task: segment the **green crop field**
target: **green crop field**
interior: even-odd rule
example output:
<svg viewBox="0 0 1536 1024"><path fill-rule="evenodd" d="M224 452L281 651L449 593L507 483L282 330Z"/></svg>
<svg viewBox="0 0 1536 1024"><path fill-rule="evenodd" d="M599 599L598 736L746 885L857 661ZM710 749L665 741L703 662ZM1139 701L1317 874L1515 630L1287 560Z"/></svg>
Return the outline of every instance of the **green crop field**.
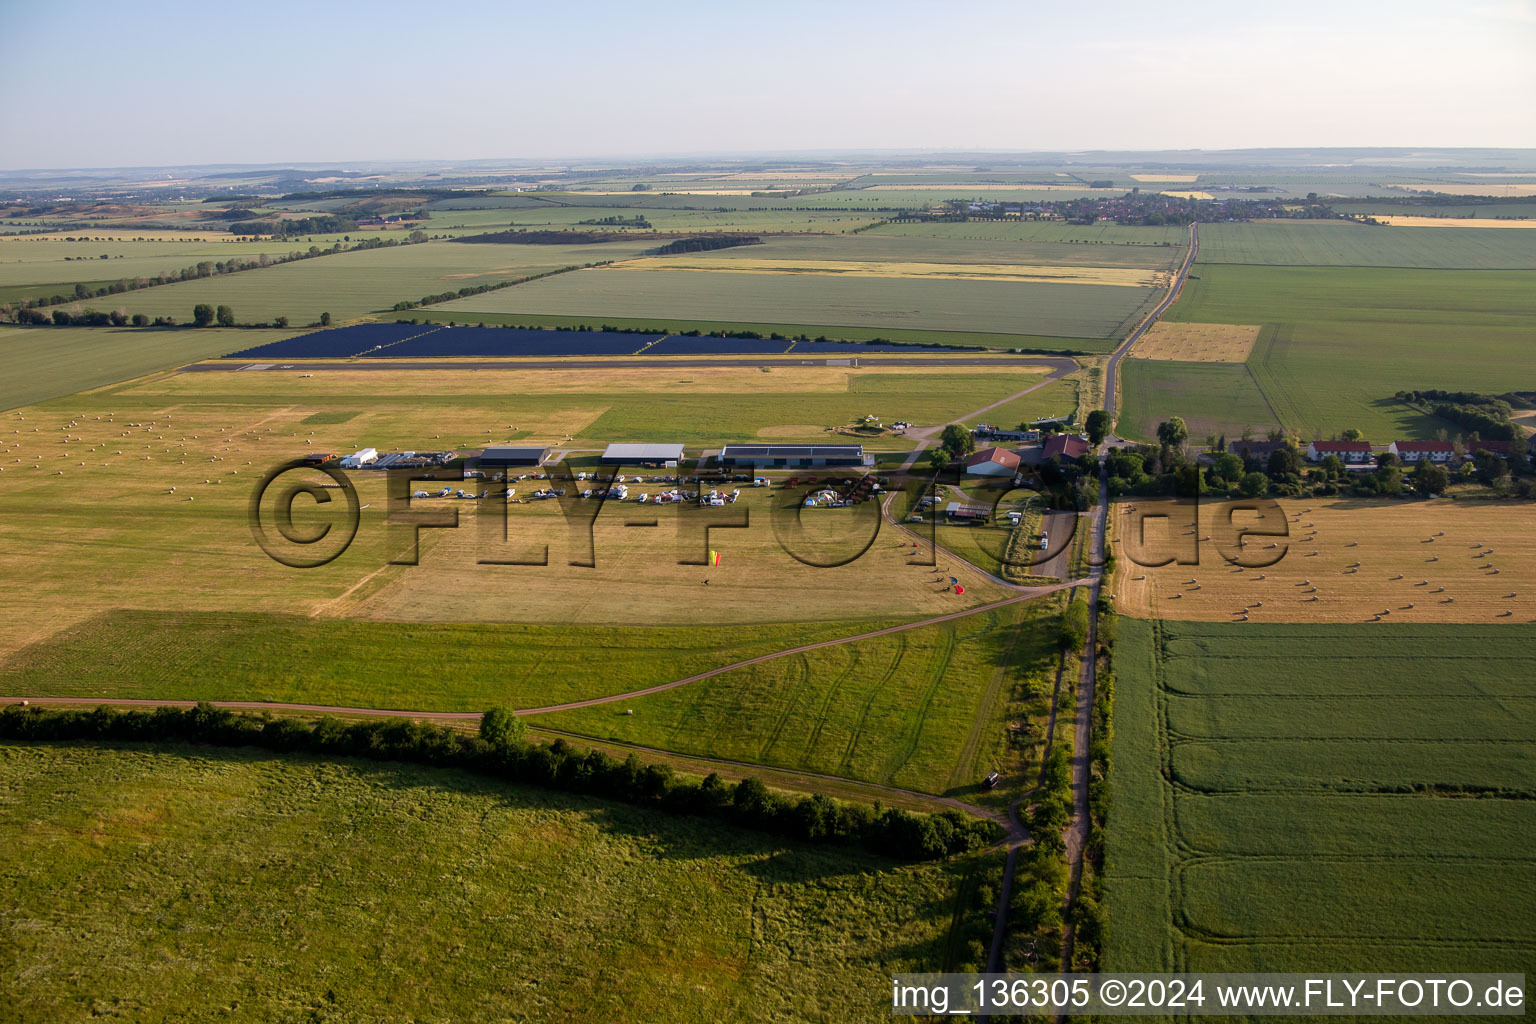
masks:
<svg viewBox="0 0 1536 1024"><path fill-rule="evenodd" d="M1172 416L1183 416L1193 438L1201 443L1207 434L1241 437L1245 426L1260 434L1279 423L1254 380L1248 365L1140 359L1133 358L1122 361L1120 379L1124 406L1117 429L1121 436L1146 441L1156 440L1156 425Z"/></svg>
<svg viewBox="0 0 1536 1024"><path fill-rule="evenodd" d="M1300 971L1346 969L1360 971L1529 970L1536 961L1536 871L1525 849L1536 820L1536 780L1531 771L1536 720L1536 630L1529 626L1269 625L1122 620L1116 650L1117 682L1105 888L1111 924L1107 966L1114 970Z"/></svg>
<svg viewBox="0 0 1536 1024"><path fill-rule="evenodd" d="M1351 426L1382 442L1398 437L1431 436L1446 424L1435 422L1392 401L1397 390L1433 388L1502 392L1512 388L1511 367L1521 367L1536 314L1536 271L1470 271L1216 265L1201 262L1166 319L1179 321L1266 325L1247 362L1257 386L1282 423L1306 438L1332 435ZM1182 406L1185 418L1214 418L1191 391L1189 398L1169 397L1169 407Z"/></svg>
<svg viewBox="0 0 1536 1024"><path fill-rule="evenodd" d="M499 282L566 267L628 257L640 249L640 243L617 242L582 246L518 245L472 245L438 242L336 254L262 269L139 290L92 301L102 308L124 308L129 314L169 315L188 322L197 303L230 304L240 322L261 322L287 315L295 326L316 322L325 311L339 321L390 309L397 301L411 300L464 287Z"/></svg>
<svg viewBox="0 0 1536 1024"><path fill-rule="evenodd" d="M1048 615L1055 602L1043 601L1005 608L939 625L774 660L670 691L616 704L538 715L530 723L674 751L804 770L935 793L971 793L1003 755L1008 740L996 713L995 671L1021 679L1054 655Z"/></svg>
<svg viewBox="0 0 1536 1024"><path fill-rule="evenodd" d="M1149 288L1086 284L1032 283L826 275L750 274L608 268L566 274L451 302L434 309L448 314L486 312L580 316L594 322L615 317L658 318L793 325L903 329L1104 338L1122 336L1155 302L1157 293Z"/></svg>
<svg viewBox="0 0 1536 1024"><path fill-rule="evenodd" d="M1246 264L1264 266L1342 266L1490 270L1536 270L1536 231L1468 228L1373 227L1344 220L1306 222L1274 221L1207 224L1200 229L1200 264Z"/></svg>
<svg viewBox="0 0 1536 1024"><path fill-rule="evenodd" d="M1000 265L1054 267L1122 267L1172 271L1182 262L1184 248L1158 245L1088 244L1060 239L1022 236L1001 241L984 238L957 237L928 237L870 232L854 236L771 237L756 245L740 246L686 255L687 261L706 260L728 269L731 263L764 260L804 261L808 270L821 261L842 261L955 265L958 270L966 265Z"/></svg>
<svg viewBox="0 0 1536 1024"><path fill-rule="evenodd" d="M262 332L258 334L226 330L173 330L82 328L0 328L0 355L8 371L0 382L0 409L11 409L111 384L223 354L235 348L291 336L294 332Z"/></svg>
<svg viewBox="0 0 1536 1024"><path fill-rule="evenodd" d="M1175 265L1181 260L1189 237L1187 229L1174 226L1129 226L1103 221L1090 225L1079 225L1058 221L998 221L977 220L961 222L931 221L889 222L866 233L875 236L981 240L1029 243L1073 243L1091 246L1096 253L1099 246L1124 245L1175 249L1172 260Z"/></svg>
<svg viewBox="0 0 1536 1024"><path fill-rule="evenodd" d="M906 866L850 850L804 846L724 825L430 768L183 747L36 746L0 744L0 872L8 891L3 927L8 1012L24 1019L75 1022L111 1015L148 1020L310 1021L559 1019L565 1021L843 1021L888 1019L890 973L953 968L953 926L968 877L993 870L991 857Z"/></svg>
<svg viewBox="0 0 1536 1024"><path fill-rule="evenodd" d="M179 240L159 237L144 241L70 242L55 236L32 236L0 240L0 289L10 293L11 302L23 295L51 296L55 291L71 294L74 282L113 282L179 271L205 261L214 262L266 256L277 257L307 250L313 242L295 239L265 239L253 242L229 240ZM118 296L105 296L87 301L99 308L110 308ZM328 246L333 236L324 236Z"/></svg>
<svg viewBox="0 0 1536 1024"><path fill-rule="evenodd" d="M437 711L479 712L490 706L535 707L628 691L803 643L853 634L894 624L896 620L716 627L632 627L455 623L382 623L268 614L124 610L106 613L20 651L0 665L0 695L248 700ZM596 665L622 665L622 672L594 671Z"/></svg>

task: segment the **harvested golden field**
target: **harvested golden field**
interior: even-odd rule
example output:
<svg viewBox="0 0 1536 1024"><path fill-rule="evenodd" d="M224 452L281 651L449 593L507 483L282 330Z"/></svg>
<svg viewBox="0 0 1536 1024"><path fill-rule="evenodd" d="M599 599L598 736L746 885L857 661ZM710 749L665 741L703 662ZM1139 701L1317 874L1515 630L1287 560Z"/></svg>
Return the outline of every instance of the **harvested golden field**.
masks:
<svg viewBox="0 0 1536 1024"><path fill-rule="evenodd" d="M1175 509L1168 501L1142 500L1114 505L1117 563L1114 587L1118 609L1129 615L1188 620L1279 622L1455 622L1484 623L1536 621L1536 510L1528 503L1314 499L1283 502L1284 524L1247 512L1233 516L1238 528L1288 530L1289 537L1248 537L1245 559L1256 562L1283 554L1278 562L1265 568L1236 568L1220 554L1222 503L1204 504L1198 529L1188 522L1187 506ZM1158 561L1177 551L1196 551L1201 564L1142 567L1136 561ZM1133 518L1138 512L1169 517L1147 520L1144 537L1138 537Z"/></svg>
<svg viewBox="0 0 1536 1024"><path fill-rule="evenodd" d="M790 275L832 275L856 277L904 278L1022 282L1074 283L1131 287L1167 287L1168 273L1137 268L1077 267L1034 265L783 259L736 259L694 258L670 256L641 258L616 263L608 269Z"/></svg>
<svg viewBox="0 0 1536 1024"><path fill-rule="evenodd" d="M1199 174L1131 174L1130 176L1133 180L1150 183L1194 183L1198 178Z"/></svg>
<svg viewBox="0 0 1536 1024"><path fill-rule="evenodd" d="M1429 217L1418 216L1373 214L1373 219L1391 226L1408 227L1520 228L1529 228L1536 227L1536 219L1517 220L1513 219Z"/></svg>
<svg viewBox="0 0 1536 1024"><path fill-rule="evenodd" d="M1410 184L1394 183L1387 186L1400 189L1451 195L1465 195L1499 197L1513 197L1536 196L1536 183L1504 183L1471 182L1463 184Z"/></svg>
<svg viewBox="0 0 1536 1024"><path fill-rule="evenodd" d="M957 372L955 367L912 365L867 367L813 365L761 367L747 358L733 366L666 366L658 357L656 367L622 367L578 370L520 368L514 363L492 369L326 369L312 372L299 363L290 371L262 371L263 379L280 385L295 401L317 401L329 396L431 396L590 395L643 393L674 394L680 390L701 394L748 393L752 391L842 393L852 390L856 380L873 375L931 376ZM136 396L237 396L252 392L251 375L235 371L172 374L123 388L122 394ZM1045 366L1011 364L996 368L1021 390L1051 371Z"/></svg>
<svg viewBox="0 0 1536 1024"><path fill-rule="evenodd" d="M1202 200L1213 200L1212 194L1208 192L1200 190L1163 190L1160 194L1176 198Z"/></svg>
<svg viewBox="0 0 1536 1024"><path fill-rule="evenodd" d="M1011 596L1009 592L941 553L934 567L911 565L912 543L886 526L862 554L838 568L803 564L781 547L772 505L786 500L781 489L744 487L738 503L715 509L605 502L590 530L573 533L554 500L508 507L504 535L498 509L476 515L475 503L450 498L413 502L413 509L459 509L458 529L424 531L420 565L384 567L341 598L317 607L318 615L393 621L446 621L677 625L807 621L936 615ZM790 545L802 554L826 553L830 562L855 555L874 528L875 503L856 508L811 510L798 518L804 533ZM630 483L631 497L666 489L660 484ZM548 565L483 564L488 559L537 561L547 557ZM720 565L680 564L685 560L704 562L709 550L720 552ZM946 590L951 574L966 586L962 597ZM516 484L520 494L539 485L526 480ZM570 566L572 560L596 563L590 567Z"/></svg>
<svg viewBox="0 0 1536 1024"><path fill-rule="evenodd" d="M1262 327L1258 325L1245 325L1167 322L1158 322L1151 327L1136 344L1130 355L1144 359L1197 362L1240 363L1246 361Z"/></svg>

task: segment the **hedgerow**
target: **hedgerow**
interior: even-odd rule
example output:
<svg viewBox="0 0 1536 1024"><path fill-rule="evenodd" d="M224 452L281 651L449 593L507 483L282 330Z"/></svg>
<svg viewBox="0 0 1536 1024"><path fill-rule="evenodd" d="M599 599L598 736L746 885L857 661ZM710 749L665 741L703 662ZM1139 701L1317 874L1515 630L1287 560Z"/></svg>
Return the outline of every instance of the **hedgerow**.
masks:
<svg viewBox="0 0 1536 1024"><path fill-rule="evenodd" d="M0 740L174 742L225 746L241 746L409 762L466 769L508 781L609 798L641 806L726 820L741 826L811 842L856 845L901 860L932 860L981 848L999 837L996 824L952 810L930 815L840 801L819 794L795 798L771 791L758 779L747 776L732 786L713 773L701 780L677 776L667 764L643 763L633 754L621 761L601 751L577 749L561 738L547 744L524 740L521 730L501 727L507 712L488 712L481 736L406 719L345 722L328 716L312 720L235 713L202 703L190 708L161 707L150 711L120 711L104 705L91 710L67 710L12 704L0 711Z"/></svg>

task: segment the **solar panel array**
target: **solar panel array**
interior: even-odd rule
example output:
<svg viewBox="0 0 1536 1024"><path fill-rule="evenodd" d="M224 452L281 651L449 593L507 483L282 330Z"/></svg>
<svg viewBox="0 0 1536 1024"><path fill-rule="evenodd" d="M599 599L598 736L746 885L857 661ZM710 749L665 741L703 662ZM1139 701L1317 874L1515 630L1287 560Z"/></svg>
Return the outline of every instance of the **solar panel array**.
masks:
<svg viewBox="0 0 1536 1024"><path fill-rule="evenodd" d="M621 355L632 354L662 336L608 332L557 331L467 327L449 327L436 330L366 354L372 357L388 358L427 357L483 357Z"/></svg>
<svg viewBox="0 0 1536 1024"><path fill-rule="evenodd" d="M727 338L591 331L567 331L481 327L449 327L426 324L396 324L370 323L324 330L238 351L226 358L283 359L374 357L381 358L516 357L620 355L788 355L845 356L851 358L868 353L913 352L912 346Z"/></svg>
<svg viewBox="0 0 1536 1024"><path fill-rule="evenodd" d="M268 343L233 353L228 358L346 358L361 354L371 348L392 344L432 329L429 325L395 324L378 323L326 330Z"/></svg>
<svg viewBox="0 0 1536 1024"><path fill-rule="evenodd" d="M783 354L791 346L788 340L733 339L716 337L706 337L668 336L647 350L646 355L704 355L727 354Z"/></svg>

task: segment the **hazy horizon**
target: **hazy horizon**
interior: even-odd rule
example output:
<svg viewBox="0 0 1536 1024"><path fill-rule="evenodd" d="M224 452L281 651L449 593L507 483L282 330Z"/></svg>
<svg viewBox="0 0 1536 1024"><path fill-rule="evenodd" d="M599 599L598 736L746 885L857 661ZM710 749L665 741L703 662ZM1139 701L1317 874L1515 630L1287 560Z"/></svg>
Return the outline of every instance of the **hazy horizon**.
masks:
<svg viewBox="0 0 1536 1024"><path fill-rule="evenodd" d="M1045 152L1283 148L1529 148L1536 141L1536 72L1536 0L1498 0L1455 9L1421 0L1388 5L1297 2L1278 12L1241 10L1207 0L1168 13L1118 1L1099 7L1088 24L1061 10L975 2L937 8L911 4L781 5L770 16L697 4L655 11L601 3L577 21L544 6L469 4L452 19L424 19L404 3L305 5L279 0L261 20L180 0L130 8L67 0L13 5L6 24L13 39L47 39L61 23L75 27L68 49L38 44L17 50L0 67L0 129L12 142L0 162L9 169L155 167L168 165L646 159L702 154L828 151Z"/></svg>

